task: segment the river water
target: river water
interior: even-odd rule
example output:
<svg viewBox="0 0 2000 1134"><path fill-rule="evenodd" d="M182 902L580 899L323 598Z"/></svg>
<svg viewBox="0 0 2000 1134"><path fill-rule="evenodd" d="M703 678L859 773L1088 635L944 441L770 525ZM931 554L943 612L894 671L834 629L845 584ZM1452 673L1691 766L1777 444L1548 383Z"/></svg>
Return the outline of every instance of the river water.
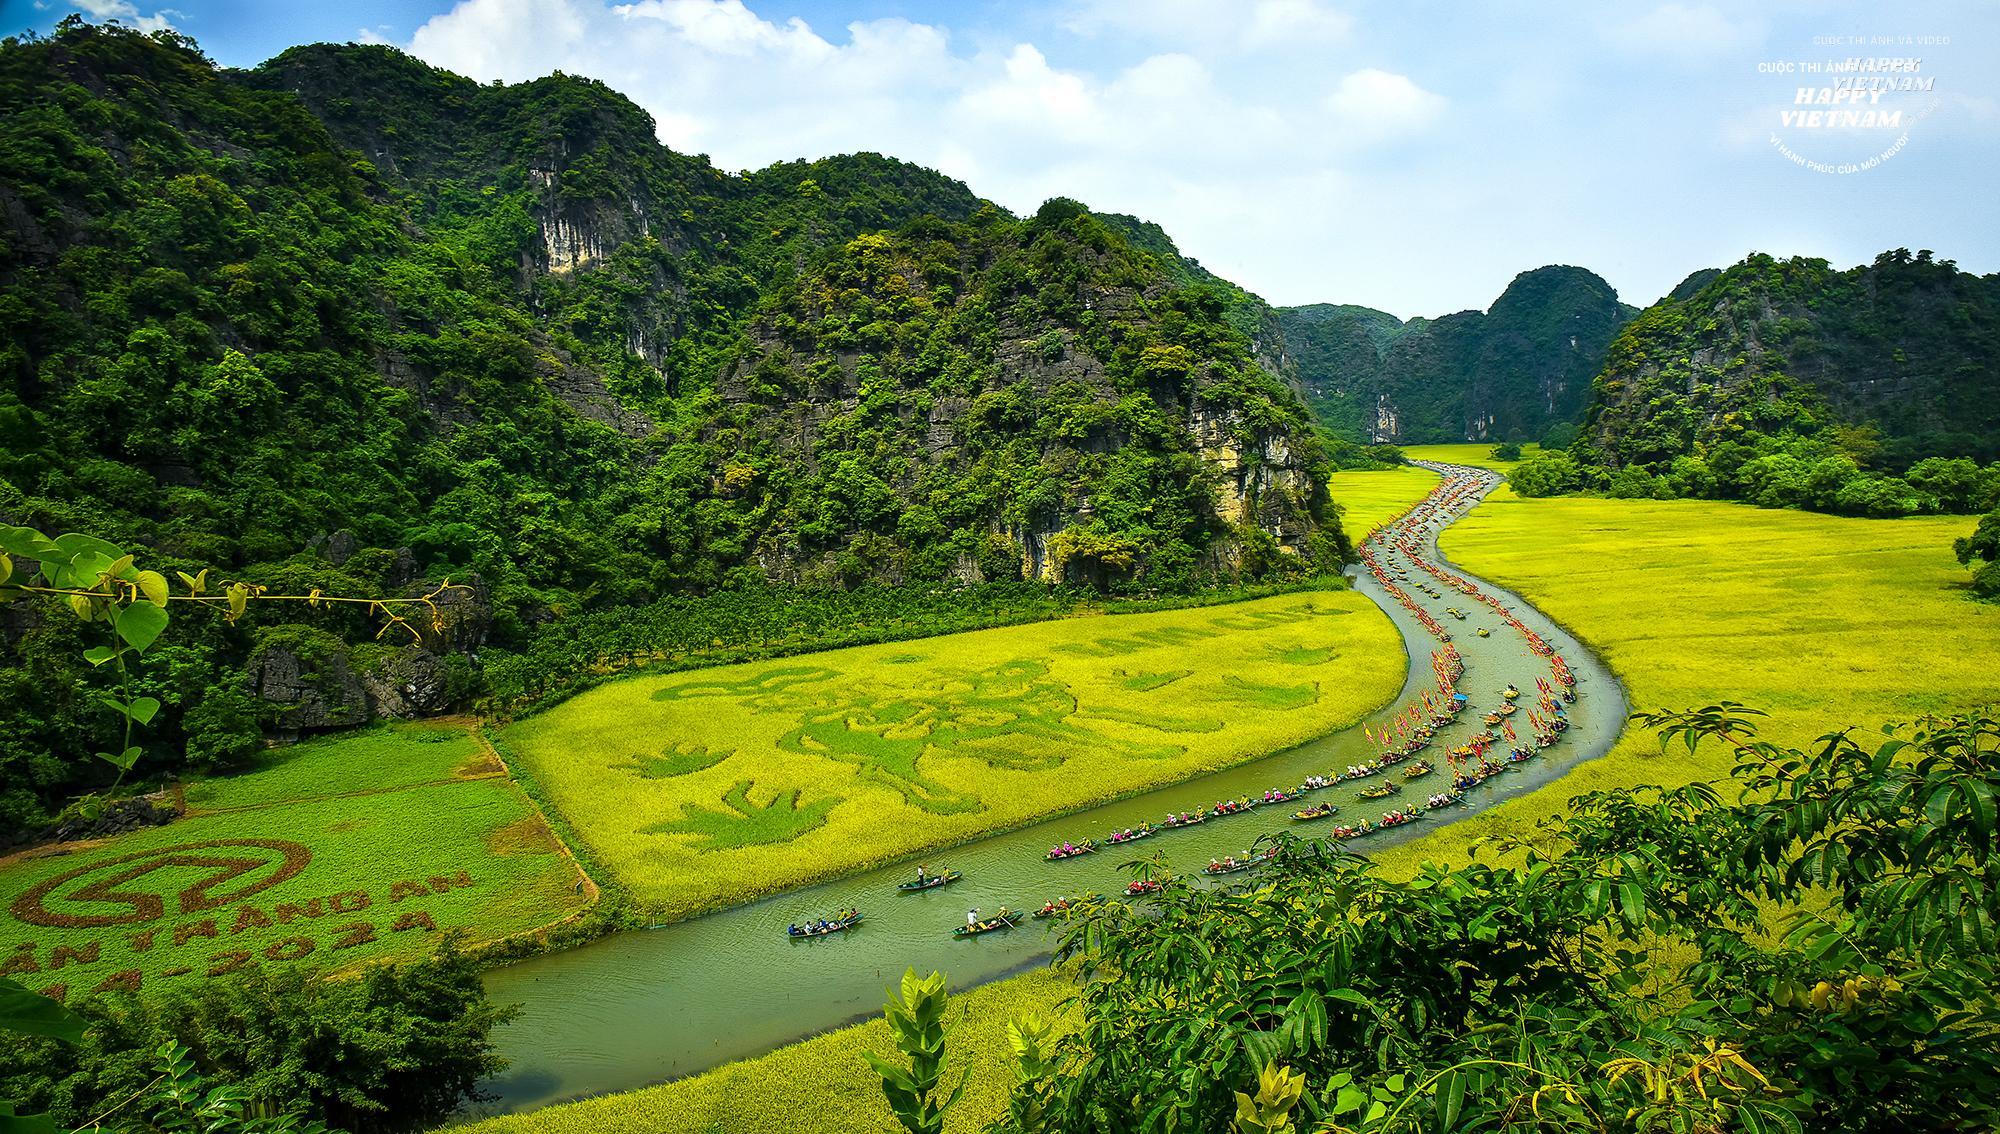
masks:
<svg viewBox="0 0 2000 1134"><path fill-rule="evenodd" d="M1439 584L1438 599L1404 586L1450 632L1467 666L1457 685L1472 707L1426 754L1439 764L1439 774L1412 783L1400 796L1371 804L1356 793L1381 781L1363 780L1312 793L1307 802L1334 801L1339 819L1299 825L1289 818L1298 805L1264 808L1053 864L1042 857L1052 844L1089 838L1273 787L1289 789L1310 774L1329 774L1375 755L1358 726L1219 773L924 856L924 862L963 871L964 880L939 891L900 895L894 885L914 876L914 859L652 930L635 930L491 971L485 982L496 1001L522 1004L522 1016L496 1033L510 1069L483 1086L496 1098L479 1113L528 1110L567 1099L624 1090L686 1076L873 1015L906 967L946 972L954 990L979 985L1047 961L1054 939L1042 921L972 939L951 937L970 907L1032 909L1064 894L1115 893L1131 878L1119 864L1159 852L1179 872L1196 872L1213 857L1244 851L1258 836L1285 829L1317 837L1329 823L1377 817L1390 805L1408 806L1447 786L1442 750L1480 728L1479 715L1499 704L1501 689L1515 683L1530 703L1549 666L1495 612ZM1571 664L1578 694L1564 738L1538 758L1467 793L1467 805L1349 844L1363 851L1413 838L1548 783L1578 762L1608 751L1628 713L1622 690L1606 669L1565 631L1516 596L1464 575L1506 605ZM1394 619L1412 659L1398 700L1366 719L1376 729L1434 682L1429 658L1439 643L1365 571L1354 582ZM813 940L788 940L785 927L852 905L866 920L853 931ZM1448 476L1472 478L1487 490L1498 480L1482 470L1430 465ZM1426 557L1436 557L1435 532L1421 534ZM1445 612L1453 604L1470 615L1461 622Z"/></svg>

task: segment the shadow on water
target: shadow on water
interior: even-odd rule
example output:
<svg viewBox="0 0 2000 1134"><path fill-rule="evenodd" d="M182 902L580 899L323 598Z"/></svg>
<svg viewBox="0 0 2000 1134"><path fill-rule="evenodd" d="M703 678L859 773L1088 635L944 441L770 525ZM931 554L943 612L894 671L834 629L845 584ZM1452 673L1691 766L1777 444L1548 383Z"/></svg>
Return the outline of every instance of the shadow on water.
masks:
<svg viewBox="0 0 2000 1134"><path fill-rule="evenodd" d="M927 862L963 871L965 880L940 891L899 895L894 886L912 875L915 859L651 930L633 931L491 971L485 981L495 1000L523 1005L523 1015L496 1035L511 1069L483 1086L494 1098L480 1113L528 1110L561 1100L630 1089L692 1074L877 1014L886 988L908 967L947 972L955 990L985 983L1043 964L1054 942L1044 922L1026 921L1016 930L969 939L951 937L970 907L1032 909L1064 895L1116 892L1128 879L1118 865L1160 851L1176 869L1192 873L1214 856L1240 853L1261 835L1292 828L1291 807L1269 808L1163 834L1138 846L1050 864L1041 856L1052 843L1087 839L1237 796L1257 794L1372 759L1374 753L1357 726L1238 767L928 855ZM1535 760L1470 792L1466 805L1355 844L1359 850L1393 845L1551 782L1579 762L1607 752L1624 724L1627 703L1616 681L1574 638L1519 597L1457 572L1506 604L1572 664L1579 694L1565 739ZM1474 731L1509 682L1531 692L1548 665L1492 612L1448 591L1443 599L1414 595L1441 620L1454 601L1473 608L1467 621L1446 620L1467 665L1458 687L1472 699L1464 720L1438 734L1450 744ZM1432 681L1430 654L1438 643L1365 572L1354 583L1396 622L1412 661L1399 699L1367 720L1376 728ZM786 939L785 926L849 905L863 910L866 921L848 933L804 941ZM1356 797L1369 780L1317 792L1311 801L1332 800L1346 817L1372 816L1410 797L1372 803ZM1445 787L1413 782L1416 799ZM1488 481L1488 472L1449 469ZM1434 535L1425 541L1427 558L1436 555Z"/></svg>

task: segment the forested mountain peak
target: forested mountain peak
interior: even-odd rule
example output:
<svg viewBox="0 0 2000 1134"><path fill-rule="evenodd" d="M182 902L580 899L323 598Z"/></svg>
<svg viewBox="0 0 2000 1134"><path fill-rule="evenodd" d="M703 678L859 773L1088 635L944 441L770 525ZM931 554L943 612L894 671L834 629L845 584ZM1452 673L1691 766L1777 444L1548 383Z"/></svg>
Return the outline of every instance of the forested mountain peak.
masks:
<svg viewBox="0 0 2000 1134"><path fill-rule="evenodd" d="M1621 303L1608 282L1581 267L1554 265L1519 273L1489 309L1407 321L1362 306L1322 305L1283 309L1280 322L1309 397L1322 421L1336 432L1358 440L1418 442L1476 439L1532 440L1580 415L1606 343L1635 310Z"/></svg>
<svg viewBox="0 0 2000 1134"><path fill-rule="evenodd" d="M1897 249L1843 272L1822 259L1754 254L1718 274L1697 274L1635 319L1611 346L1585 433L1588 453L1614 467L1660 465L1714 444L1785 434L1804 438L1841 430L1839 449L1892 470L1929 456L2000 458L2000 275L1975 276L1925 251Z"/></svg>
<svg viewBox="0 0 2000 1134"><path fill-rule="evenodd" d="M602 84L563 75L509 85L474 84L383 47L304 46L250 72L217 68L180 36L69 24L0 49L0 522L92 533L152 550L161 570L212 568L252 583L386 594L448 576L478 583L459 629L414 646L347 651L356 627L325 611L279 625L254 617L190 643L156 727L174 751L227 748L184 717L184 704L232 704L233 745L247 720L309 730L458 704L481 687L473 652L490 665L575 615L723 588L1035 577L1150 590L1333 563L1346 546L1324 492L1326 465L1301 403L1235 316L1265 307L1061 199L1020 221L941 173L867 153L731 174L660 144L644 111ZM25 822L89 770L54 754L91 751L88 682L67 642L9 623L0 672L42 674L1 694L25 730L0 740L0 821Z"/></svg>

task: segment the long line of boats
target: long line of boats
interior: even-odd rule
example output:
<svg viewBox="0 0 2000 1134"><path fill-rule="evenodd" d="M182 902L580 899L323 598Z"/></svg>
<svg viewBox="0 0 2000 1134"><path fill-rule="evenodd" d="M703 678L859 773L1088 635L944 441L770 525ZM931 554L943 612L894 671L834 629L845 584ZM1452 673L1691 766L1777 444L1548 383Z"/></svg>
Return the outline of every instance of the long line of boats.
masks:
<svg viewBox="0 0 2000 1134"><path fill-rule="evenodd" d="M1478 501L1485 484L1477 475L1454 475L1398 521L1374 533L1361 551L1362 562L1389 594L1410 610L1443 647L1432 659L1438 678L1436 700L1428 692L1380 736L1367 734L1384 748L1377 759L1328 776L1313 776L1292 789L1269 789L1259 797L1239 797L1077 843L1058 843L1044 855L1049 862L1063 861L1265 807L1295 804L1305 796L1343 783L1381 776L1382 783L1358 793L1366 801L1400 795L1405 784L1436 773L1431 762L1420 760L1403 769L1400 780L1386 774L1429 748L1438 730L1458 720L1469 701L1453 687L1464 666L1447 630L1397 583L1407 583L1433 599L1443 600L1444 593L1376 554L1376 545L1401 554L1436 581L1483 604L1524 637L1532 652L1549 661L1552 681L1538 679L1540 713L1526 713L1535 730L1531 743L1516 743L1498 760L1486 753L1500 741L1491 729L1501 727L1511 743L1517 739L1508 718L1518 710L1519 691L1510 684L1496 709L1483 715L1484 728L1450 751L1452 788L1430 795L1422 805L1387 810L1376 823L1335 824L1327 832L1332 840L1358 839L1426 818L1430 812L1463 804L1469 790L1536 757L1570 726L1562 704L1575 701L1574 678L1561 656L1496 597L1423 557L1417 542ZM962 939L1017 927L1026 917L1049 919L1097 896L1056 899L1027 915L1004 906L987 918L974 908L951 934ZM1213 858L1200 872L1213 878L1254 870L1278 858L1279 848ZM801 940L841 933L861 923L860 911L846 908L833 917L788 927L788 936ZM964 878L959 870L930 871L919 865L916 878L896 886L900 893L918 893L948 886ZM1331 801L1293 810L1292 819L1301 823L1329 819L1340 810ZM1124 887L1126 897L1140 897L1164 890L1164 878L1143 876ZM1463 622L1467 615L1453 606L1447 612Z"/></svg>
<svg viewBox="0 0 2000 1134"><path fill-rule="evenodd" d="M1464 804L1467 791L1536 757L1537 749L1522 744L1497 761L1482 755L1474 762L1457 767L1451 790L1431 794L1422 805L1388 810L1374 824L1364 817L1358 823L1334 825L1327 834L1331 839L1354 840L1426 818L1430 812ZM1257 799L1242 798L1170 817L1162 823L1113 833L1104 843L1118 846L1165 831L1250 812L1261 807L1295 802L1304 796L1342 782L1379 775L1411 758L1409 753L1397 753L1334 776L1313 777L1291 790L1272 789ZM1278 857L1278 847L1213 858L1200 872L1213 878L1261 868ZM861 924L863 916L850 908L830 918L788 927L787 935L796 940L837 934ZM972 910L966 925L953 928L953 936L963 938L1018 927L1024 915L1003 905L993 917L981 918ZM961 871L950 869L934 872L920 865L916 878L897 885L900 894L940 889L964 879ZM1363 798L1384 798L1401 793L1404 783L1435 773L1430 763L1421 761L1404 770L1404 781L1385 780L1378 788L1361 793ZM1054 862L1096 853L1103 844L1089 839L1081 844L1063 843L1052 849L1045 858ZM1340 809L1330 801L1292 812L1295 823L1332 818ZM1094 897L1056 899L1026 916L1046 920ZM1165 880L1147 876L1127 885L1123 892L1126 897L1140 897L1164 890ZM1551 718L1567 728L1561 707L1556 706Z"/></svg>

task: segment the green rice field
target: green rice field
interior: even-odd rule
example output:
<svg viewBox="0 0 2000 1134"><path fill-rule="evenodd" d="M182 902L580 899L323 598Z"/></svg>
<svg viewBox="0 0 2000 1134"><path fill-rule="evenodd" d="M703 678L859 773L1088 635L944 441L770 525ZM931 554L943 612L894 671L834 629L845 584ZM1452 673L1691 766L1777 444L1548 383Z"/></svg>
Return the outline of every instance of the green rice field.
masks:
<svg viewBox="0 0 2000 1134"><path fill-rule="evenodd" d="M536 779L592 854L656 916L675 917L845 873L1270 753L1346 726L1392 698L1407 665L1394 626L1365 597L1349 591L1315 591L1217 607L1070 619L667 675L636 676L600 687L506 729L498 738L517 769Z"/></svg>
<svg viewBox="0 0 2000 1134"><path fill-rule="evenodd" d="M303 961L335 967L428 954L444 932L462 928L472 944L534 930L584 908L589 890L534 808L475 734L460 724L391 727L285 750L259 771L187 787L188 818L94 843L41 848L0 861L0 971L33 987L71 994L149 988L275 962Z"/></svg>

